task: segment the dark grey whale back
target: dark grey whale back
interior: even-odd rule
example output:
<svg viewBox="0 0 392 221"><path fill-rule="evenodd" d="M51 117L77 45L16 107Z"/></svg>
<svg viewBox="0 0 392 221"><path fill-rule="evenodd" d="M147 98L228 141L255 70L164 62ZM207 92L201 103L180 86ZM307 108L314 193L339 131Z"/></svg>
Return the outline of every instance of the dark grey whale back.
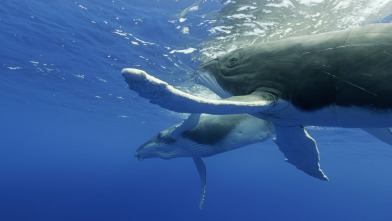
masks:
<svg viewBox="0 0 392 221"><path fill-rule="evenodd" d="M291 103L298 108L307 111L314 111L330 105L363 107L383 109L392 107L392 24L374 24L350 30L290 38L270 43L249 46L232 52L202 66L202 68L214 76L222 88L234 96L246 95L258 90L270 92Z"/></svg>

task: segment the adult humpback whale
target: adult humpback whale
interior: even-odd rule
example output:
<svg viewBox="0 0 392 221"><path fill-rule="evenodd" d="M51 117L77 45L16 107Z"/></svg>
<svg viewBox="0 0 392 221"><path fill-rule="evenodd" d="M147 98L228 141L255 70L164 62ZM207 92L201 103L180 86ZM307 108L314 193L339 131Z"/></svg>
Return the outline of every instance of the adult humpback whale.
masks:
<svg viewBox="0 0 392 221"><path fill-rule="evenodd" d="M199 72L210 79L212 89L230 94L232 96L218 101L194 96L178 90L164 82L147 74L143 71L135 69L123 69L122 74L131 89L139 93L139 95L162 107L179 112L218 114L233 114L248 113L274 123L276 134L276 143L287 158L289 162L310 175L322 179L326 179L318 165L318 153L316 143L307 133L303 126L309 125L366 128L382 128L371 130L375 133L384 133L388 129L381 129L392 126L392 63L392 24L374 24L350 30L290 38L274 42L246 47L232 52L204 64L200 67Z"/></svg>

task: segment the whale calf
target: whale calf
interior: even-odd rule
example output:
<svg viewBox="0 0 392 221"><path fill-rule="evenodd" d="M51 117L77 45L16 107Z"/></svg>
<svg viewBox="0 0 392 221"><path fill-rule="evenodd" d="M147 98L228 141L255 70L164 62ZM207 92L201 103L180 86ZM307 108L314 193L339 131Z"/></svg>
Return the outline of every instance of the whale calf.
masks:
<svg viewBox="0 0 392 221"><path fill-rule="evenodd" d="M218 100L203 98L183 92L141 70L129 68L123 69L122 74L130 89L135 91L142 97L147 98L150 102L173 111L198 114L203 113L219 115L232 114L250 114L273 123L276 134L275 142L287 158L288 162L310 175L323 180L327 179L319 167L319 159L316 142L309 135L303 126L325 126L355 128L371 128L373 134L388 134L387 128L392 126L392 24L373 24L349 30L289 38L269 43L247 46L205 63L198 68L198 73L213 83L209 86L215 91L220 91L231 96Z"/></svg>
<svg viewBox="0 0 392 221"><path fill-rule="evenodd" d="M219 115L197 114L192 114L181 123L174 125L160 132L138 148L135 155L138 159L143 159L157 157L165 159L170 159L178 157L192 157L194 161L200 176L202 190L199 207L201 209L204 201L206 181L206 168L202 158L233 150L248 145L264 141L270 138L274 135L274 128L272 123L252 116L247 114L231 115Z"/></svg>

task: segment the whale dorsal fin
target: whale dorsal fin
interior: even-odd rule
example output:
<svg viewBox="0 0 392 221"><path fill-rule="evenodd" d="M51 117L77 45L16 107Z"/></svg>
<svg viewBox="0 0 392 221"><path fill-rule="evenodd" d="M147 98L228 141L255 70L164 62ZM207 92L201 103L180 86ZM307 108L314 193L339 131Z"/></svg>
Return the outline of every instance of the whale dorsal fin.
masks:
<svg viewBox="0 0 392 221"><path fill-rule="evenodd" d="M363 130L387 144L392 145L392 134L390 129L388 128L362 128Z"/></svg>
<svg viewBox="0 0 392 221"><path fill-rule="evenodd" d="M235 96L220 100L216 100L199 97L186 93L177 89L163 81L147 74L146 72L138 69L128 68L122 70L122 74L130 89L135 91L142 97L147 99L152 103L173 111L185 113L203 113L219 115L228 114L254 113L270 109L276 102L275 98L268 95L264 96L263 92L255 92L248 95L240 96Z"/></svg>
<svg viewBox="0 0 392 221"><path fill-rule="evenodd" d="M277 145L286 158L288 162L295 166L300 170L312 176L321 180L327 181L329 179L327 177L320 168L319 161L319 154L315 140L309 135L303 126L284 127L275 125L276 138L274 140Z"/></svg>
<svg viewBox="0 0 392 221"><path fill-rule="evenodd" d="M198 172L200 176L201 186L201 195L200 199L199 208L202 209L205 197L206 181L206 168L204 163L201 158L193 157L193 159L197 168Z"/></svg>

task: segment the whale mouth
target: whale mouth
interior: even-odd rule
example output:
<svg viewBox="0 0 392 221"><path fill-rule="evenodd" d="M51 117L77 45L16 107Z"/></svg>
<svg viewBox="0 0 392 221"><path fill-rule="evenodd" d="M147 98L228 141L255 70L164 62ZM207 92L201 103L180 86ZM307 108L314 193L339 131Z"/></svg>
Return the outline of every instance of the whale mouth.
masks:
<svg viewBox="0 0 392 221"><path fill-rule="evenodd" d="M159 134L153 137L138 148L135 153L134 156L140 160L142 160L148 158L161 158L168 159L172 158L172 149L176 149L176 145L172 145L177 141L169 136L165 136L160 133Z"/></svg>
<svg viewBox="0 0 392 221"><path fill-rule="evenodd" d="M142 156L141 158L140 151L135 151L137 152L133 155L140 161L143 161L144 159Z"/></svg>
<svg viewBox="0 0 392 221"><path fill-rule="evenodd" d="M232 96L231 94L221 87L219 83L217 81L216 76L218 76L220 72L219 69L219 61L218 59L214 59L200 65L195 71L195 74L197 82L198 83L206 87L216 94L221 98L227 98Z"/></svg>

